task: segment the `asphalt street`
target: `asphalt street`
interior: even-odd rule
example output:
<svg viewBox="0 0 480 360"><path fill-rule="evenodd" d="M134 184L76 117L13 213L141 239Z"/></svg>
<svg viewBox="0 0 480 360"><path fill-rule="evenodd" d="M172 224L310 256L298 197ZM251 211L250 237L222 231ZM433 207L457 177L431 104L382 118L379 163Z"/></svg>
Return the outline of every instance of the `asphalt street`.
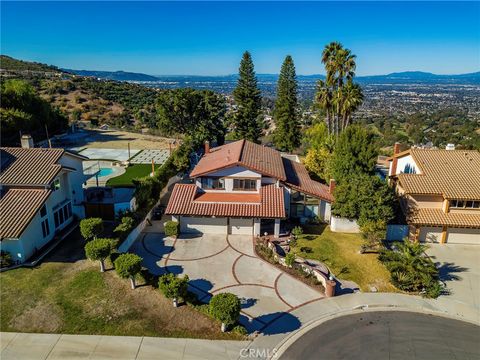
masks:
<svg viewBox="0 0 480 360"><path fill-rule="evenodd" d="M480 327L472 324L447 318L423 314L399 311L383 312L377 311L345 316L334 319L321 324L309 331L290 346L279 359L284 360L295 359L310 360L346 360L350 359L381 360L407 360L411 359L420 360L480 359Z"/></svg>

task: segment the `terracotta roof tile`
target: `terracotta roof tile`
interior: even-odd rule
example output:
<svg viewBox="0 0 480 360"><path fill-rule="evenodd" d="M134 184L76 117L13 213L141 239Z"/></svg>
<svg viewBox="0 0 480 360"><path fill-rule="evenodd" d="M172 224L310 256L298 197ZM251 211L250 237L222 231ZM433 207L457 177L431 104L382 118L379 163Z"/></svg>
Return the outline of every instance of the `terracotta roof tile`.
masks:
<svg viewBox="0 0 480 360"><path fill-rule="evenodd" d="M308 194L315 197L320 198L329 202L333 202L333 195L329 191L329 187L311 179L304 165L298 162L285 158L283 158L283 162L285 170L287 177L286 184L294 189Z"/></svg>
<svg viewBox="0 0 480 360"><path fill-rule="evenodd" d="M165 213L172 215L195 216L210 216L233 217L248 217L271 218L285 218L286 214L285 210L283 189L278 188L274 185L270 185L262 186L260 190L261 203L245 203L207 202L195 201L197 189L196 185L192 184L176 184L174 188Z"/></svg>
<svg viewBox="0 0 480 360"><path fill-rule="evenodd" d="M9 189L0 200L0 239L9 238L18 238L46 200L50 194L50 190L36 189Z"/></svg>
<svg viewBox="0 0 480 360"><path fill-rule="evenodd" d="M436 226L443 225L457 227L473 227L480 228L480 212L473 212L470 214L451 211L448 213L444 213L442 209L424 208L420 208L410 215L408 221L412 224L419 225Z"/></svg>
<svg viewBox="0 0 480 360"><path fill-rule="evenodd" d="M476 151L456 150L433 150L419 149L411 148L410 153L421 170L421 174L399 174L398 177L400 184L407 194L440 194L449 199L480 199L480 152Z"/></svg>
<svg viewBox="0 0 480 360"><path fill-rule="evenodd" d="M0 184L5 185L48 185L61 170L61 166L57 163L65 151L61 149L27 148L0 148L0 159L1 163L0 172Z"/></svg>
<svg viewBox="0 0 480 360"><path fill-rule="evenodd" d="M254 143L246 140L241 140L217 147L211 149L210 153L205 154L190 174L191 177L197 177L210 172L237 165L245 167L258 172L264 175L270 176L283 181L286 180L286 177L280 153L274 149L260 145Z"/></svg>

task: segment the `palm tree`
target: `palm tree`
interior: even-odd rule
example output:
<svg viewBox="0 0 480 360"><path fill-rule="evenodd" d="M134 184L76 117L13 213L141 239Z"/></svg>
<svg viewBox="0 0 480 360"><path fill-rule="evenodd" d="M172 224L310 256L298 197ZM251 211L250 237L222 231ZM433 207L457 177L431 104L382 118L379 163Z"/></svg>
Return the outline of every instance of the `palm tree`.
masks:
<svg viewBox="0 0 480 360"><path fill-rule="evenodd" d="M364 98L362 90L359 85L354 83L349 79L341 91L341 112L343 116L342 129L343 131L350 124L351 118L352 113L357 110L362 103Z"/></svg>
<svg viewBox="0 0 480 360"><path fill-rule="evenodd" d="M332 128L331 116L332 100L332 94L330 89L324 81L319 80L317 84L317 88L316 99L318 106L326 112L326 123L329 135L331 134L333 129Z"/></svg>

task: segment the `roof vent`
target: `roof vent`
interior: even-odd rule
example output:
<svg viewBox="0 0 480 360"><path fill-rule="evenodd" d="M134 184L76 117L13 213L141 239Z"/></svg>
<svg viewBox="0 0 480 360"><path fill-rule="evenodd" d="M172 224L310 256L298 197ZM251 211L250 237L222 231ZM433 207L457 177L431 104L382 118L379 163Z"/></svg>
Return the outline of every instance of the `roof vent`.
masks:
<svg viewBox="0 0 480 360"><path fill-rule="evenodd" d="M447 144L445 149L448 150L455 150L455 144L449 143Z"/></svg>

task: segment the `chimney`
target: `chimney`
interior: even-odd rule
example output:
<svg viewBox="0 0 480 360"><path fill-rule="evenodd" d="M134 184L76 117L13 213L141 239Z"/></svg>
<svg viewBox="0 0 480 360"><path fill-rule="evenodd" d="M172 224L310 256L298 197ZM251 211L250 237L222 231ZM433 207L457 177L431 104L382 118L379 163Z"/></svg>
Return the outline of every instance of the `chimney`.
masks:
<svg viewBox="0 0 480 360"><path fill-rule="evenodd" d="M396 155L399 153L400 153L401 144L397 142L394 145L393 157L390 173L391 176L396 175L397 168L397 164L398 160L395 155Z"/></svg>
<svg viewBox="0 0 480 360"><path fill-rule="evenodd" d="M204 150L205 154L210 153L210 145L208 139L206 142L205 140L204 146Z"/></svg>
<svg viewBox="0 0 480 360"><path fill-rule="evenodd" d="M34 148L34 144L33 139L30 135L22 135L21 140L21 147L24 148Z"/></svg>
<svg viewBox="0 0 480 360"><path fill-rule="evenodd" d="M330 179L329 186L329 193L332 194L333 194L334 191L336 186L336 181L334 179Z"/></svg>

